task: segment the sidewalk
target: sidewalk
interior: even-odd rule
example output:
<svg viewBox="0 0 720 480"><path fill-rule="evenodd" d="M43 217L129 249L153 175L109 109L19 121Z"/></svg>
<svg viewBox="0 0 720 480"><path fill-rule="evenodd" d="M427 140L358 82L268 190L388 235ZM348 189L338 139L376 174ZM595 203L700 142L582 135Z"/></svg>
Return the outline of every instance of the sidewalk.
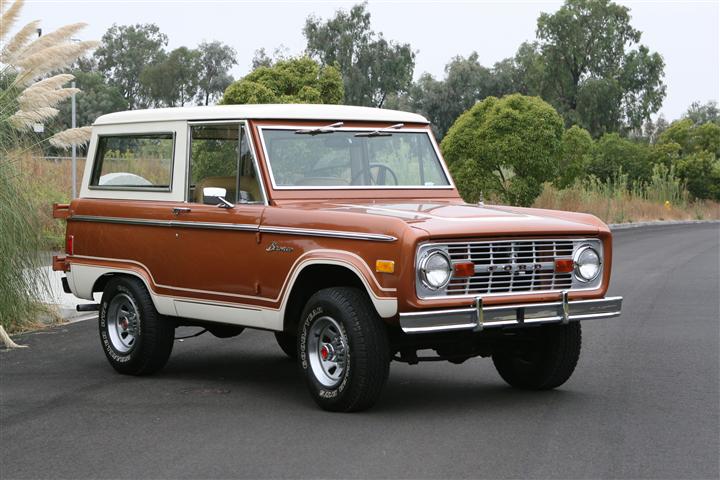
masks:
<svg viewBox="0 0 720 480"><path fill-rule="evenodd" d="M58 308L59 313L63 319L70 322L82 320L97 316L97 312L78 312L75 307L79 304L93 303L87 300L79 299L71 294L67 294L63 291L61 279L64 275L63 272L59 272L53 271L51 266L43 267L49 281L50 291L41 297L42 303L54 305ZM99 302L101 295L100 293L95 293L95 302Z"/></svg>

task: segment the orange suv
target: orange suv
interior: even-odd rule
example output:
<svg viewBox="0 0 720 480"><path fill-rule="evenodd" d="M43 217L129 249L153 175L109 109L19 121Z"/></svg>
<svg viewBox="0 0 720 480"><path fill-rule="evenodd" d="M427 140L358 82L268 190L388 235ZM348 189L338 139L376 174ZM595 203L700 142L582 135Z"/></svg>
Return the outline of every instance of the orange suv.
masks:
<svg viewBox="0 0 720 480"><path fill-rule="evenodd" d="M282 351L298 361L313 399L325 410L352 411L368 408L377 400L386 381L391 360L412 363L435 359L459 363L476 356L491 357L501 377L515 388L548 389L562 385L573 373L581 349L580 321L619 316L622 297L605 298L610 277L612 250L610 229L593 215L467 203L459 196L426 119L413 113L360 107L317 105L245 105L128 111L102 116L95 122L79 198L54 208L55 217L67 219L66 255L54 257L54 268L65 272L64 289L91 301L95 292L103 292L99 309L99 336L108 361L118 372L134 375L150 374L162 368L171 354L176 326L199 326L220 337L233 337L249 327L273 332Z"/></svg>

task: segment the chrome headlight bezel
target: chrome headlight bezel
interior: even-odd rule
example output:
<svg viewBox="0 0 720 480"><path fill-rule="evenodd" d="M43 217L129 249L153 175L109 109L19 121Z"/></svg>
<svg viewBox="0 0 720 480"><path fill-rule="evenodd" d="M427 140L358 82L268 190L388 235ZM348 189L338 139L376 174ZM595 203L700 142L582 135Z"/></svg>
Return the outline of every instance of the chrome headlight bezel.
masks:
<svg viewBox="0 0 720 480"><path fill-rule="evenodd" d="M573 263L574 267L573 272L574 278L585 284L590 283L596 280L602 271L603 262L602 255L593 245L587 244L583 244L573 252ZM591 276L587 277L581 273L581 262L580 264L581 257L586 253L590 253L594 255L597 260L595 273Z"/></svg>
<svg viewBox="0 0 720 480"><path fill-rule="evenodd" d="M436 291L444 289L448 284L452 277L452 262L447 252L441 249L432 249L424 253L420 258L417 269L418 275L424 287L432 291ZM436 284L433 283L428 276L428 263L434 258L441 258L445 263L446 267L445 269L446 277L443 282Z"/></svg>

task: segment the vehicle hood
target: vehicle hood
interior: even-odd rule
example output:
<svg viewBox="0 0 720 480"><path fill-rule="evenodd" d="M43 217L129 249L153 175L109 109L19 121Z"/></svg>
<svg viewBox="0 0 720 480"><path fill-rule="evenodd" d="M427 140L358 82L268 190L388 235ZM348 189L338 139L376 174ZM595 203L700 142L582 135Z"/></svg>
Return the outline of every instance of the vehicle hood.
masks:
<svg viewBox="0 0 720 480"><path fill-rule="evenodd" d="M294 206L297 208L330 212L346 212L365 217L370 225L376 223L383 224L382 219L395 220L390 223L401 221L408 226L425 231L430 238L477 236L527 235L561 234L565 235L586 234L596 234L608 228L602 222L592 215L560 211L491 205L476 205L454 202L390 202L376 201L370 202L307 203ZM363 231L369 225L362 225Z"/></svg>

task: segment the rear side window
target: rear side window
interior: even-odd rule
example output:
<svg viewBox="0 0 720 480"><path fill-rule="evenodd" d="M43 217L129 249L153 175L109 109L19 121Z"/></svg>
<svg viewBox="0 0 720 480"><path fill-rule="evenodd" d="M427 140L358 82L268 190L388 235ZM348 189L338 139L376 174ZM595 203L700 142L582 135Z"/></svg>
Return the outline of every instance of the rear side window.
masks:
<svg viewBox="0 0 720 480"><path fill-rule="evenodd" d="M90 186L91 188L122 189L151 189L170 190L172 181L174 138L174 133L155 133L151 134L133 134L113 136L101 136L98 141L98 146Z"/></svg>

